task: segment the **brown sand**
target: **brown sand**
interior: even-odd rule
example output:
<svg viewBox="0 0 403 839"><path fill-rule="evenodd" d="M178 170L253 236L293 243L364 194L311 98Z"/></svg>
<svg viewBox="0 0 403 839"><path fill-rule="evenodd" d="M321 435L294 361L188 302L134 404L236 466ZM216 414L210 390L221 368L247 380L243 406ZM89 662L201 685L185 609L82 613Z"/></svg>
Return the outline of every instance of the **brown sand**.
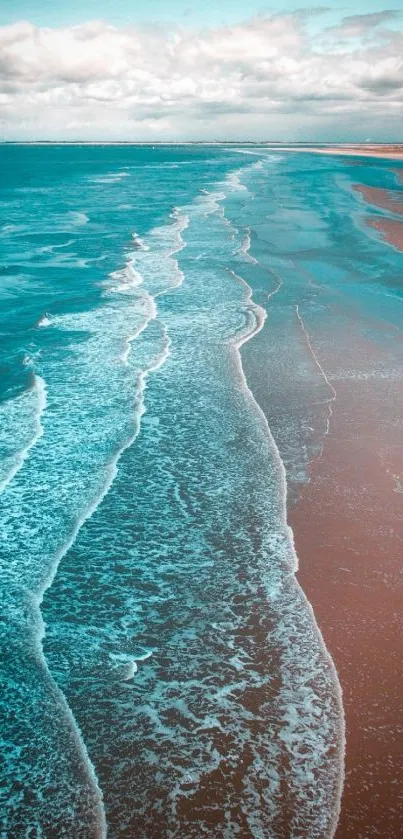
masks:
<svg viewBox="0 0 403 839"><path fill-rule="evenodd" d="M402 221L378 217L369 217L366 221L369 226L380 232L384 240L399 250L403 252L403 223Z"/></svg>
<svg viewBox="0 0 403 839"><path fill-rule="evenodd" d="M296 147L284 146L276 146L272 151L277 151L306 152L320 154L349 156L381 158L395 160L403 160L403 145L391 145L387 144L379 145L374 145L358 144L356 145L347 145L327 147L320 147L300 146Z"/></svg>
<svg viewBox="0 0 403 839"><path fill-rule="evenodd" d="M359 337L359 331L353 319L342 341L337 334L331 336L331 318L311 340L313 349L337 393L329 431L321 457L312 464L310 479L297 506L288 513L300 562L299 580L314 609L315 615L338 671L343 693L347 732L345 785L336 839L400 839L403 835L403 388L403 364L402 331L392 324L377 324L385 332L385 342L382 349ZM403 251L403 220L378 217L368 217L367 224L379 231L388 243ZM395 200L393 191L356 185L365 201L397 214L403 213L403 204ZM403 183L403 170L396 170L398 180Z"/></svg>
<svg viewBox="0 0 403 839"><path fill-rule="evenodd" d="M318 343L320 360L337 393L329 432L322 455L312 466L311 478L300 501L289 516L300 561L299 580L313 606L317 620L336 665L343 690L347 729L346 774L341 816L335 839L397 839L403 835L403 447L403 393L402 334L391 324L384 358L377 347L360 345L352 321L351 330L340 343L319 334Z"/></svg>
<svg viewBox="0 0 403 839"><path fill-rule="evenodd" d="M390 190L362 185L360 184L354 184L353 189L359 193L365 201L373 205L381 208L393 213L403 215L403 190Z"/></svg>

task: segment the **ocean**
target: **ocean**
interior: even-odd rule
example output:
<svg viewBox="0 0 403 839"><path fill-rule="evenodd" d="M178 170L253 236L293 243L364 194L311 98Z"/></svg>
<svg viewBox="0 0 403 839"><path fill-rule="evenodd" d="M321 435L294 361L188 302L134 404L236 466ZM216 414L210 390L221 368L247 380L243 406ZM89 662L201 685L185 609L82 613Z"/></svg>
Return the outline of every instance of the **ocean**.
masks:
<svg viewBox="0 0 403 839"><path fill-rule="evenodd" d="M312 610L295 576L298 561L286 515L309 479L310 462L321 455L337 390L320 361L330 332L341 339L352 316L363 339L386 344L401 321L401 255L365 226L362 199L351 189L354 182L389 187L395 176L385 161L373 163L239 146L0 145L0 350L1 675L2 833L3 837L93 837L267 839L326 839L335 833L343 779L344 723L340 682ZM389 326L380 336L379 319Z"/></svg>

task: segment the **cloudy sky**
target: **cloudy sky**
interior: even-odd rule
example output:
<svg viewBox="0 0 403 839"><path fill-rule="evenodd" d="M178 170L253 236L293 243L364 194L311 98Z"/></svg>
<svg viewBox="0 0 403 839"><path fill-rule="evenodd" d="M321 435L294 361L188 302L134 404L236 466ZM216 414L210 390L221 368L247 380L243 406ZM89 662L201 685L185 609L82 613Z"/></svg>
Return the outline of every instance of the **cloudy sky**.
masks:
<svg viewBox="0 0 403 839"><path fill-rule="evenodd" d="M393 3L389 6L375 0L309 7L292 3L262 5L258 0L197 0L64 0L0 0L0 135L5 139L126 139L134 140L243 139L303 140L403 140L403 15Z"/></svg>

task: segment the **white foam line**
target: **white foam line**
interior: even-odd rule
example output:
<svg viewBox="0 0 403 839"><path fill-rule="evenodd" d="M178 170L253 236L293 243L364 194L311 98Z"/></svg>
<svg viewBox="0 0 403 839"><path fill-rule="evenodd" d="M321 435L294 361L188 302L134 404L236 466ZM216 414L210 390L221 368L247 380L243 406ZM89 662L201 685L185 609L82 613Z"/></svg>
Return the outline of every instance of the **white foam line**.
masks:
<svg viewBox="0 0 403 839"><path fill-rule="evenodd" d="M141 334L147 327L150 322L157 319L158 315L157 307L155 301L157 297L161 296L178 287L183 283L184 277L177 260L171 258L177 253L181 251L186 245L182 237L182 231L188 227L189 223L189 217L181 213L181 211L176 207L170 215L174 222L172 226L176 233L176 242L172 248L166 253L167 258L172 260L175 270L175 280L172 285L158 292L153 297L144 290L144 299L147 299L149 306L149 315L142 325L130 336L125 340L125 348L120 357L121 361L127 365L132 344ZM137 287L143 284L145 278L135 269L136 259L136 255L134 254L126 264L125 268L112 273L110 276L114 279L120 279L125 276L129 278L129 282L121 284L114 290L119 291L123 291L128 287ZM146 252L151 249L140 239L136 233L132 233L133 239L140 244L139 250Z"/></svg>
<svg viewBox="0 0 403 839"><path fill-rule="evenodd" d="M161 325L165 341L162 352L149 367L138 375L137 412L133 434L129 438L121 447L109 464L104 483L99 494L88 506L76 523L70 535L65 541L55 556L53 564L43 586L36 599L36 604L38 612L38 633L37 640L43 664L51 682L55 684L52 676L49 670L43 650L43 639L45 635L45 627L42 616L41 607L45 593L51 586L56 576L61 561L75 541L80 530L86 521L90 519L109 491L118 473L118 463L122 455L134 442L140 433L141 419L146 411L144 396L149 374L159 369L165 362L170 354L170 339L167 333L165 325ZM73 727L82 756L99 802L99 826L98 839L106 839L107 833L107 825L102 793L93 763L90 758L81 732L72 712L62 691L57 687L59 693L62 698ZM154 306L153 317L148 320L144 326L137 331L136 338L142 332L151 320L157 318L157 308L153 299ZM182 230L190 222L185 216L180 222ZM181 238L179 246L174 252L180 249L186 245ZM129 350L132 339L128 339L128 346L127 355ZM166 293L173 289L169 288L159 294Z"/></svg>
<svg viewBox="0 0 403 839"><path fill-rule="evenodd" d="M45 635L45 628L41 612L41 607L45 593L51 586L55 578L61 561L75 541L80 530L86 521L92 516L107 494L115 479L118 472L118 462L125 450L131 446L138 436L141 425L141 418L146 411L144 396L148 375L161 367L169 356L170 341L167 334L164 326L165 344L163 351L149 368L138 375L138 393L136 401L138 406L135 431L119 450L109 464L104 484L98 496L88 506L76 523L71 533L54 557L54 562L41 591L36 598L36 604L39 616L37 641L42 655L42 659L50 680L54 683L44 655L42 642ZM58 688L59 693L63 698L65 706L73 726L82 755L99 800L99 839L106 839L107 831L106 819L102 799L102 793L94 767L87 751L83 737L72 712L62 691Z"/></svg>
<svg viewBox="0 0 403 839"><path fill-rule="evenodd" d="M140 431L140 421L146 410L143 397L146 387L146 382L149 374L159 369L165 362L169 355L170 340L163 325L162 329L165 339L165 344L161 353L147 369L138 374L138 393L136 399L138 409L136 417L136 426L133 433L121 447L109 463L107 475L100 493L88 506L76 523L70 535L55 555L53 566L44 584L42 592L38 596L37 602L39 607L43 601L45 591L52 585L61 560L73 544L83 524L92 516L107 494L117 474L117 465L122 455L135 441ZM42 632L44 628L42 623Z"/></svg>
<svg viewBox="0 0 403 839"><path fill-rule="evenodd" d="M270 300L272 296L274 296L279 291L283 284L283 281L279 274L272 268L267 269L275 276L278 282L278 283L277 287L267 294L267 300Z"/></svg>
<svg viewBox="0 0 403 839"><path fill-rule="evenodd" d="M232 269L229 269L229 273L244 287L246 294L246 300L249 305L249 311L252 311L255 318L255 325L252 329L246 330L245 334L240 337L231 340L231 342L236 344L238 350L261 330L267 317L267 313L265 309L252 301L252 290L246 281Z"/></svg>
<svg viewBox="0 0 403 839"><path fill-rule="evenodd" d="M37 603L39 616L38 625L42 632L38 632L37 640L40 652L42 665L54 689L58 694L66 714L70 721L73 735L76 741L77 747L83 758L83 764L87 771L89 779L93 786L99 802L98 814L99 822L99 839L106 839L106 826L105 815L102 800L102 795L94 768L90 759L80 730L64 695L54 680L48 668L41 643L44 632L44 626L40 609L40 604L43 598L44 591ZM36 418L36 433L20 456L17 464L6 480L0 486L0 492L7 486L23 464L30 451L42 436L44 431L41 421L42 416L47 404L47 393L45 381L36 374L33 387L38 391L38 402Z"/></svg>
<svg viewBox="0 0 403 839"><path fill-rule="evenodd" d="M241 154L256 156L261 156L263 152L258 151L254 151L245 149L234 148L230 150Z"/></svg>
<svg viewBox="0 0 403 839"><path fill-rule="evenodd" d="M34 433L31 439L24 449L19 453L12 468L4 480L0 482L0 493L2 493L22 467L29 454L30 450L34 447L43 434L44 430L41 421L42 416L47 404L47 394L45 381L39 376L35 374L32 390L37 392L37 404L35 416Z"/></svg>
<svg viewBox="0 0 403 839"><path fill-rule="evenodd" d="M144 321L132 335L127 338L125 342L126 346L120 357L121 361L126 365L128 364L128 360L132 344L142 333L148 326L151 321L157 319L157 310L154 298L145 291L146 300L148 298L150 309L149 317L144 320Z"/></svg>
<svg viewBox="0 0 403 839"><path fill-rule="evenodd" d="M241 348L244 344L260 332L264 325L266 317L266 313L264 309L260 314L255 327L247 336L233 340L232 345L235 350L235 361L244 391L262 425L268 439L278 466L281 486L282 508L282 519L284 527L289 539L289 548L294 561L289 565L294 585L304 601L311 615L324 658L328 665L332 676L336 700L338 705L340 725L339 736L339 750L340 762L339 781L337 789L337 800L333 814L329 834L322 839L333 839L337 828L341 809L341 799L344 783L345 733L345 720L341 685L335 665L326 645L322 634L316 620L312 606L295 576L298 566L298 557L296 552L293 532L287 521L287 484L285 467L265 414L256 400L248 384L242 363ZM247 289L247 300L252 301L252 288L243 280L244 285ZM281 280L279 284L268 297L277 294L281 287ZM318 361L318 367L322 370L325 379L330 388L334 391ZM262 310L261 306L254 304L257 310Z"/></svg>
<svg viewBox="0 0 403 839"><path fill-rule="evenodd" d="M221 214L223 214L223 210L221 206L220 207L220 202L224 201L227 197L226 193L220 192L215 193L206 191L203 196L204 202L207 208L204 214L206 217L213 214L221 211Z"/></svg>
<svg viewBox="0 0 403 839"><path fill-rule="evenodd" d="M132 344L147 327L151 320L157 320L158 314L158 310L155 301L157 297L164 295L177 288L184 282L184 276L176 259L172 259L176 253L180 252L186 245L182 237L182 231L188 227L190 221L188 216L181 213L176 207L169 217L176 219L172 227L176 229L176 242L172 249L168 251L167 256L174 263L175 269L175 280L172 285L156 293L153 297L145 291L144 293L150 305L150 315L146 321L138 328L134 334L126 339L126 345L124 350L120 357L123 363L127 364ZM135 257L127 263L126 270L130 270L135 277L135 285L139 285L144 282L144 278L134 269ZM142 250L149 250L148 245L143 245Z"/></svg>
<svg viewBox="0 0 403 839"><path fill-rule="evenodd" d="M266 161L280 161L284 159L282 156L278 155L277 151L274 149L265 148L260 151L254 151L245 149L233 148L230 150L238 154L257 156L261 158L261 162ZM255 167L261 168L258 164L251 164Z"/></svg>
<svg viewBox="0 0 403 839"><path fill-rule="evenodd" d="M255 303L252 298L253 292L251 288L244 278L239 275L230 268L229 272L244 288L247 296L246 300L254 314L255 315L256 323L255 327L240 338L235 339L239 351L243 344L252 339L263 328L267 315L266 310L261 306ZM267 296L268 301L273 296L277 294L282 286L283 280L276 274L275 274L278 281L277 285Z"/></svg>
<svg viewBox="0 0 403 839"><path fill-rule="evenodd" d="M242 254L245 259L254 264L258 264L258 260L250 254L251 242L251 228L247 227L244 241L241 246L239 253Z"/></svg>
<svg viewBox="0 0 403 839"><path fill-rule="evenodd" d="M330 423L333 413L332 403L334 403L337 397L337 394L335 389L329 380L317 356L316 355L311 342L310 337L306 329L302 318L299 311L299 307L297 303L296 308L296 312L299 323L306 340L310 352L326 384L331 392L331 396L328 402L328 416L326 424L325 437L328 435L330 427ZM321 457L323 450L323 443L322 448L320 456Z"/></svg>
<svg viewBox="0 0 403 839"><path fill-rule="evenodd" d="M140 236L135 232L133 233L132 234L132 238L136 248L139 250L147 251L149 250L149 246L145 244Z"/></svg>
<svg viewBox="0 0 403 839"><path fill-rule="evenodd" d="M162 296L179 287L184 282L184 275L181 269L180 269L178 260L172 258L186 247L186 243L182 236L182 232L189 226L190 220L189 216L181 212L181 209L175 208L171 214L171 218L175 219L174 226L176 233L176 242L172 249L169 250L167 256L171 259L175 266L175 282L170 286L155 294L155 298Z"/></svg>
<svg viewBox="0 0 403 839"><path fill-rule="evenodd" d="M247 187L241 182L240 177L242 170L238 170L229 174L226 178L226 182L232 187L238 190L243 191L248 191Z"/></svg>
<svg viewBox="0 0 403 839"><path fill-rule="evenodd" d="M72 239L67 242L63 244L55 245L50 245L42 247L38 249L38 253L45 253L49 252L50 253L57 249L57 250L62 249L63 249L70 246L75 243L76 240Z"/></svg>
<svg viewBox="0 0 403 839"><path fill-rule="evenodd" d="M171 257L185 248L186 244L182 236L182 232L189 226L190 220L189 216L181 212L181 209L175 208L170 217L175 220L173 226L176 232L176 243L172 249L168 251L168 257Z"/></svg>
<svg viewBox="0 0 403 839"><path fill-rule="evenodd" d="M73 736L76 742L78 752L82 754L83 764L86 770L88 779L92 785L98 802L98 810L97 814L98 820L98 825L93 825L96 830L96 839L106 839L107 835L107 828L105 811L102 792L94 767L89 755L80 729L64 694L55 681L49 670L43 650L40 644L41 663L53 688L58 695L67 717L71 725Z"/></svg>
<svg viewBox="0 0 403 839"><path fill-rule="evenodd" d="M216 213L219 215L223 223L234 230L233 238L235 238L235 234L239 231L232 222L225 216L225 212L221 202L223 202L227 197L226 193L222 192L218 193L211 193L207 190L202 190L203 195L206 204L210 203L210 208L203 214L206 216Z"/></svg>

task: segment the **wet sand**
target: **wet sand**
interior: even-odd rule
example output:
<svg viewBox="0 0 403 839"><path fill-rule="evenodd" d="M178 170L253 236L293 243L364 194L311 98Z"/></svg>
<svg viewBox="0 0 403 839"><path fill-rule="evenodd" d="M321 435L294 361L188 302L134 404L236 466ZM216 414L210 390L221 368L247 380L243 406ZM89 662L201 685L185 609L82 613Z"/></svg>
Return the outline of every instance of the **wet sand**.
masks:
<svg viewBox="0 0 403 839"><path fill-rule="evenodd" d="M400 183L403 183L403 169L397 169L395 172L399 186L395 189L387 189L359 184L354 184L353 189L359 194L366 204L378 207L396 216L403 216L403 191L400 187ZM391 218L379 216L373 216L371 217L366 217L366 224L379 232L384 241L403 252L403 222L397 218Z"/></svg>
<svg viewBox="0 0 403 839"><path fill-rule="evenodd" d="M289 513L300 561L299 579L311 603L338 671L343 691L347 733L345 787L336 839L396 839L402 835L403 811L403 673L402 657L403 637L403 427L402 331L391 326L383 353L374 345L359 340L352 321L350 334L338 343L320 336L321 362L337 392L329 432L322 455L311 467L311 479L297 507ZM403 214L402 193L356 184L357 190L366 202L396 214ZM365 220L383 236L386 242L403 251L403 221L376 215Z"/></svg>
<svg viewBox="0 0 403 839"><path fill-rule="evenodd" d="M403 145L382 144L376 145L357 144L355 145L347 145L327 147L325 146L321 147L303 146L294 147L290 146L276 146L272 151L277 151L306 152L318 154L380 158L394 160L403 160Z"/></svg>
<svg viewBox="0 0 403 839"><path fill-rule="evenodd" d="M401 424L403 413L403 367L401 363L402 332L392 327L386 356L379 355L379 349L355 340L353 321L351 331L339 345L322 334L318 339L318 355L325 371L337 391L330 428L321 457L311 465L311 482L305 487L301 500L289 515L300 563L299 580L313 607L315 615L338 671L343 691L347 730L345 787L336 839L398 839L402 834L403 806L403 672L402 659L403 637L403 430Z"/></svg>
<svg viewBox="0 0 403 839"><path fill-rule="evenodd" d="M394 247L403 252L403 221L380 217L368 217L365 222L371 227L377 230L385 241Z"/></svg>
<svg viewBox="0 0 403 839"><path fill-rule="evenodd" d="M403 215L403 190L390 190L379 188L366 186L361 184L354 184L353 189L360 194L363 199L368 203L395 214Z"/></svg>

